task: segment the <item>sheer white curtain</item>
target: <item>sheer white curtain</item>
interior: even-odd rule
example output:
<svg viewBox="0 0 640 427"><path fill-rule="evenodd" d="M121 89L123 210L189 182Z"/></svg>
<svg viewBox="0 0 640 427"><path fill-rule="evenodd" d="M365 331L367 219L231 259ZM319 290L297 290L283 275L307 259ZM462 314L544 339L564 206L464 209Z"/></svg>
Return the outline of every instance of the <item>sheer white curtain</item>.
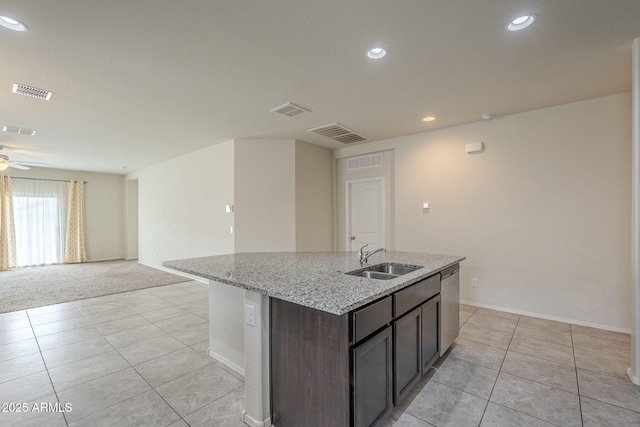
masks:
<svg viewBox="0 0 640 427"><path fill-rule="evenodd" d="M13 199L16 245L16 266L27 266L62 263L64 258L64 240L66 233L67 186L65 182L13 178Z"/></svg>

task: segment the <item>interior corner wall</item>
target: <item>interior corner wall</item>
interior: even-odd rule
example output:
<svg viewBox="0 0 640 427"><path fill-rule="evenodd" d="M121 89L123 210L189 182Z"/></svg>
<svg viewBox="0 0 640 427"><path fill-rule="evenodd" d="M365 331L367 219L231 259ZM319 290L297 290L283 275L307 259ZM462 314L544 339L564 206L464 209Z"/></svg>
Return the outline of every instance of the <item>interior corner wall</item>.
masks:
<svg viewBox="0 0 640 427"><path fill-rule="evenodd" d="M85 247L88 261L98 261L125 258L124 247L125 230L124 213L124 175L56 169L33 168L26 171L12 169L3 173L8 176L41 179L68 180L83 180L87 182L85 186Z"/></svg>
<svg viewBox="0 0 640 427"><path fill-rule="evenodd" d="M296 250L295 210L295 140L239 140L234 142L234 183L235 205L234 213L235 225L235 252L271 252Z"/></svg>
<svg viewBox="0 0 640 427"><path fill-rule="evenodd" d="M295 223L296 251L331 251L333 247L333 202L332 183L333 169L332 165L333 156L330 150L301 141L295 141Z"/></svg>
<svg viewBox="0 0 640 427"><path fill-rule="evenodd" d="M161 267L162 262L168 260L234 253L234 240L230 230L234 223L233 214L225 213L225 205L233 204L234 168L234 141L228 141L171 160L142 170L131 176L138 179L139 253L139 262L154 267Z"/></svg>
<svg viewBox="0 0 640 427"><path fill-rule="evenodd" d="M138 181L134 180L126 179L124 184L125 186L125 258L131 260L138 258Z"/></svg>
<svg viewBox="0 0 640 427"><path fill-rule="evenodd" d="M396 250L462 255L468 258L461 263L461 299L477 304L616 330L630 330L632 321L631 291L631 95L624 93L434 131L340 149L334 153L337 158L390 149L395 149ZM484 141L485 152L471 155L465 153L465 144ZM424 200L432 205L428 213L422 211ZM471 277L478 279L478 288L470 288Z"/></svg>

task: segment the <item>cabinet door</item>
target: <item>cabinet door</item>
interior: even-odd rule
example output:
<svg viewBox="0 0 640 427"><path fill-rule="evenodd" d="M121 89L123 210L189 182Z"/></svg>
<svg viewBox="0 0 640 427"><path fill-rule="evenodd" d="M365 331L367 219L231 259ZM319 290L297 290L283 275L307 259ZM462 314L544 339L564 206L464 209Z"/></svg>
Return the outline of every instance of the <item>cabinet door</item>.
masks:
<svg viewBox="0 0 640 427"><path fill-rule="evenodd" d="M418 307L394 322L394 394L395 404L398 405L406 396L411 391L412 387L421 377L422 367L421 359L422 349L421 330L422 326L421 315L421 307Z"/></svg>
<svg viewBox="0 0 640 427"><path fill-rule="evenodd" d="M440 328L439 324L440 312L440 296L438 295L422 305L422 375L425 375L427 371L439 356L439 332Z"/></svg>
<svg viewBox="0 0 640 427"><path fill-rule="evenodd" d="M393 384L392 355L393 343L391 325L361 344L353 350L354 394L354 426L359 427L366 427L373 426L393 410Z"/></svg>

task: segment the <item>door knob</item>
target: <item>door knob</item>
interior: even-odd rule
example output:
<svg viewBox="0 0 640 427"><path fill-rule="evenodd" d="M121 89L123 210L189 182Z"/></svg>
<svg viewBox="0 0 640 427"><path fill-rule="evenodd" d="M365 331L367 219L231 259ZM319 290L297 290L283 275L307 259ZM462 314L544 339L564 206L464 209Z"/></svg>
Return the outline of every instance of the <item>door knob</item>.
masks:
<svg viewBox="0 0 640 427"><path fill-rule="evenodd" d="M351 236L350 238L351 240L355 240L357 238L355 236Z"/></svg>

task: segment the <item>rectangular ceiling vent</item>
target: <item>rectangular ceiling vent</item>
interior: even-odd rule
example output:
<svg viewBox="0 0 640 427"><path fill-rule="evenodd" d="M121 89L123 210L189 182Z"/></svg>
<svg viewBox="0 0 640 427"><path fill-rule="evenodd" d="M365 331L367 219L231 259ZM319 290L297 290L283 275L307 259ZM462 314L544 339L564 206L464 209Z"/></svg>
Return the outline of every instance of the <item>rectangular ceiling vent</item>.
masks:
<svg viewBox="0 0 640 427"><path fill-rule="evenodd" d="M383 166L383 153L378 153L376 154L356 157L348 159L347 170L354 170L381 167Z"/></svg>
<svg viewBox="0 0 640 427"><path fill-rule="evenodd" d="M367 138L354 132L347 128L337 123L327 125L311 129L308 129L309 132L313 132L332 139L340 142L346 144L363 141L367 140Z"/></svg>
<svg viewBox="0 0 640 427"><path fill-rule="evenodd" d="M20 84L13 84L12 92L16 94L27 96L43 100L50 100L53 94L52 92L42 89L40 89Z"/></svg>
<svg viewBox="0 0 640 427"><path fill-rule="evenodd" d="M301 116L309 113L311 111L297 105L290 103L288 103L270 110L272 112L286 116L292 118Z"/></svg>
<svg viewBox="0 0 640 427"><path fill-rule="evenodd" d="M36 131L34 130L23 128L18 127L14 126L4 125L3 127L3 131L6 132L19 134L23 134L33 136L36 134Z"/></svg>

